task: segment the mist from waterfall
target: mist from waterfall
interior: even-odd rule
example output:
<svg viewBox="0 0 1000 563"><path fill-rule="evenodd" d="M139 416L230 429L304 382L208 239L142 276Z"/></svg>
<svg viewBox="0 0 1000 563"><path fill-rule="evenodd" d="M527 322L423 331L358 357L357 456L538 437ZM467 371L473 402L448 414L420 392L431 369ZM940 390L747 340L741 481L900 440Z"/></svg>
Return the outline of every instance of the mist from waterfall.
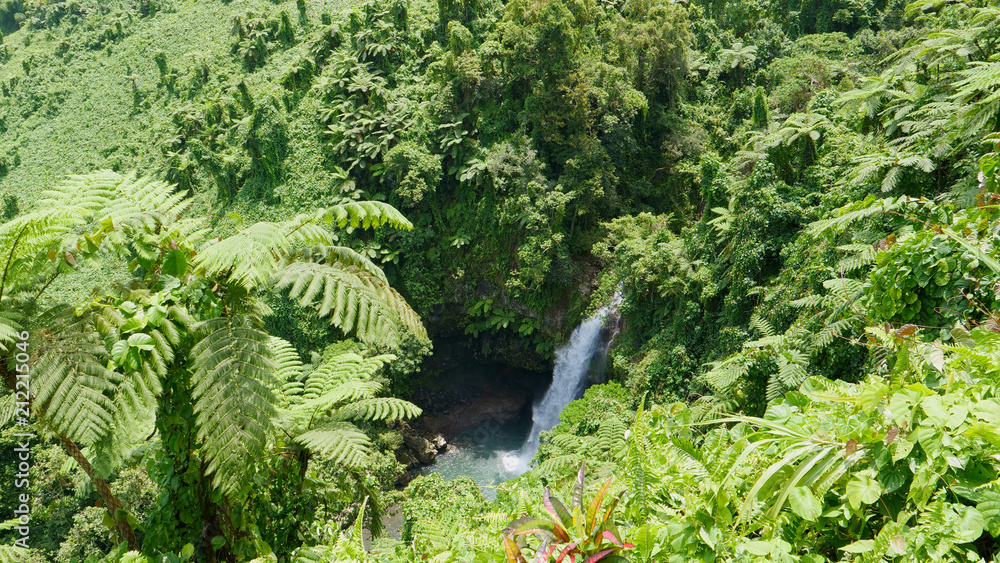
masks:
<svg viewBox="0 0 1000 563"><path fill-rule="evenodd" d="M580 397L586 386L594 358L597 353L607 353L607 348L602 341L602 336L604 321L610 311L617 303L613 302L612 306L603 307L594 315L580 324L573 332L568 343L557 350L552 382L541 401L533 407L533 421L531 430L524 444L519 452L512 452L507 455L504 463L512 473L520 474L528 471L528 465L539 448L540 432L552 429L558 424L561 412L572 401Z"/></svg>

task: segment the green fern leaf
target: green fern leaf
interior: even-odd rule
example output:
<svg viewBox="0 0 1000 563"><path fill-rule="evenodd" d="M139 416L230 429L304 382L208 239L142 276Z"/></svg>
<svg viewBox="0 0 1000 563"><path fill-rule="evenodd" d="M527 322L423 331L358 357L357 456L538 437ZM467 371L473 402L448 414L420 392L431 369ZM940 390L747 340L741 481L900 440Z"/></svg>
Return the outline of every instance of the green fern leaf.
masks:
<svg viewBox="0 0 1000 563"><path fill-rule="evenodd" d="M295 441L312 450L329 455L336 463L351 467L361 467L371 452L370 446L371 440L351 423L339 421L332 421L305 432L295 437Z"/></svg>
<svg viewBox="0 0 1000 563"><path fill-rule="evenodd" d="M49 311L39 319L46 328L47 336L39 336L35 341L40 354L33 367L34 410L51 429L83 444L91 444L103 437L114 427L117 408L110 398L123 379L122 375L107 368L107 353L101 338L85 320L66 313L68 308L58 307Z"/></svg>
<svg viewBox="0 0 1000 563"><path fill-rule="evenodd" d="M407 401L397 398L385 397L358 400L344 407L338 411L338 417L342 420L361 420L378 421L400 420L419 416L423 410Z"/></svg>
<svg viewBox="0 0 1000 563"><path fill-rule="evenodd" d="M205 335L191 350L194 367L192 378L195 413L199 428L198 438L204 441L204 452L208 462L207 473L213 475L213 482L227 493L236 493L254 462L264 453L267 440L272 430L272 417L276 416L275 399L273 392L275 365L271 357L271 336L256 327L252 319L241 317L219 317L196 325L196 330Z"/></svg>

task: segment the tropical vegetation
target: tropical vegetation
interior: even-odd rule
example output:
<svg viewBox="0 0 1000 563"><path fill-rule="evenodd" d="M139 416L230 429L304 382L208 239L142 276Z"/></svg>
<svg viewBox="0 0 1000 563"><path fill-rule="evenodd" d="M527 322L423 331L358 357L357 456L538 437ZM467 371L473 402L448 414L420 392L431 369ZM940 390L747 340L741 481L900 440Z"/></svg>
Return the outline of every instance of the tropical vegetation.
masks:
<svg viewBox="0 0 1000 563"><path fill-rule="evenodd" d="M5 0L0 3L0 474L0 562L303 562L994 561L1000 547L1000 249L1000 10L989 2L625 0L207 0ZM607 380L564 409L525 474L501 484L489 502L473 479L424 475L404 485L404 423L422 416L414 398L433 374L420 372L438 337L460 337L483 359L546 372L571 329L618 294L622 321L607 360ZM29 479L17 476L23 434L32 434ZM30 505L30 546L15 515L21 504ZM383 528L391 506L402 514L398 538Z"/></svg>

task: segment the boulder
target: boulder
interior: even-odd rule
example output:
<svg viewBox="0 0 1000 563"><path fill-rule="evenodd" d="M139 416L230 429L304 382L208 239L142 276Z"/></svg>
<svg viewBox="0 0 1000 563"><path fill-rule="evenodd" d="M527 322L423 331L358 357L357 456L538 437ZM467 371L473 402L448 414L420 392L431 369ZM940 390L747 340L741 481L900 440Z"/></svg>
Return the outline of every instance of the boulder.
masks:
<svg viewBox="0 0 1000 563"><path fill-rule="evenodd" d="M437 453L437 449L434 444L422 436L413 431L406 423L402 423L401 428L404 444L411 454L421 463L426 464L432 462Z"/></svg>

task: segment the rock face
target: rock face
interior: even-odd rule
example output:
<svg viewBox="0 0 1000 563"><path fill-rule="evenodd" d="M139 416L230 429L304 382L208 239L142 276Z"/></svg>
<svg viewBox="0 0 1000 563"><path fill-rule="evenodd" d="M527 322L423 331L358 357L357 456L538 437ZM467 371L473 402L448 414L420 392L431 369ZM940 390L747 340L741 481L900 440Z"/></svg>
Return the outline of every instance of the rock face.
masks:
<svg viewBox="0 0 1000 563"><path fill-rule="evenodd" d="M422 417L421 424L430 432L438 435L445 434L453 435L454 433L488 424L502 424L517 418L529 402L531 397L523 392L492 388L485 388L480 396L463 404L457 404L442 413L430 410Z"/></svg>
<svg viewBox="0 0 1000 563"><path fill-rule="evenodd" d="M411 427L404 422L401 426L401 431L405 445L411 457L420 463L425 464L432 462L437 454L437 446L429 440L415 432Z"/></svg>

